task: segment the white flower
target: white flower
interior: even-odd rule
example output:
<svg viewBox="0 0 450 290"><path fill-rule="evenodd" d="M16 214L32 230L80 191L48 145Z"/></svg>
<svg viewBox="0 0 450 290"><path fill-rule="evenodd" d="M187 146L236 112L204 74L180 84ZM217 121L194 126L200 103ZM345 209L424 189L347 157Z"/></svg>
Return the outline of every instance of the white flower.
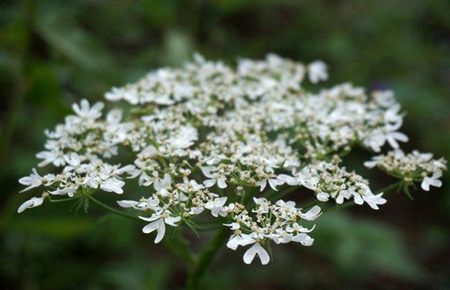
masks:
<svg viewBox="0 0 450 290"><path fill-rule="evenodd" d="M132 208L136 207L139 203L138 201L130 200L119 200L121 201L117 201L117 204L122 207L125 208Z"/></svg>
<svg viewBox="0 0 450 290"><path fill-rule="evenodd" d="M322 192L318 192L316 195L316 198L320 201L325 202L329 200L330 195L327 193L320 191Z"/></svg>
<svg viewBox="0 0 450 290"><path fill-rule="evenodd" d="M284 174L280 174L278 177L278 179L284 183L285 183L291 186L297 186L302 184L302 183L299 179L289 175Z"/></svg>
<svg viewBox="0 0 450 290"><path fill-rule="evenodd" d="M304 219L310 221L312 221L316 219L322 214L321 209L319 206L315 206L313 207L305 213L302 213L301 216Z"/></svg>
<svg viewBox="0 0 450 290"><path fill-rule="evenodd" d="M143 158L152 158L160 154L160 153L156 147L152 145L148 145L150 146L145 147L140 154L141 154Z"/></svg>
<svg viewBox="0 0 450 290"><path fill-rule="evenodd" d="M204 207L209 210L210 210L212 215L215 217L221 216L224 217L227 215L226 207L224 206L227 200L227 197L221 197L213 200L211 200L206 203Z"/></svg>
<svg viewBox="0 0 450 290"><path fill-rule="evenodd" d="M198 138L198 134L196 129L192 127L184 127L182 128L181 128L178 134L168 140L168 143L172 146L179 149L184 149L189 147L193 145L194 143Z"/></svg>
<svg viewBox="0 0 450 290"><path fill-rule="evenodd" d="M386 203L386 199L382 198L383 194L384 193L380 193L375 195L373 194L368 194L362 195L363 200L373 209L377 210L379 209L378 205L382 205Z"/></svg>
<svg viewBox="0 0 450 290"><path fill-rule="evenodd" d="M314 240L309 234L314 228L302 224L317 219L322 213L318 205L305 211L294 202L281 200L284 190L278 196L272 193L255 195L255 191L286 189L286 193L302 185L304 193L314 194L319 201L331 201L341 205L350 200L359 205L366 204L375 209L386 202L382 193L374 194L367 179L343 166L345 156L356 146L360 145L378 152L387 144L396 151L374 157L364 165L370 168L376 167L401 180L405 186L417 181L425 191L432 186L441 186L440 178L446 167L445 159L434 160L431 154L414 151L406 155L400 150L399 143L409 140L400 130L404 115L392 92L376 92L368 94L364 88L345 83L309 91L304 78L315 84L328 78L327 66L322 61L316 61L308 65L269 53L264 60L240 59L234 67L220 61L209 61L200 56L178 68L161 68L149 73L139 80L106 93L105 98L111 101L123 100L129 104L122 109L113 109L103 114L103 103L90 104L85 100L73 105L74 114L68 116L51 130L44 131L47 139L43 150L36 155L40 160L39 166L53 165L55 172L41 177L34 168L32 174L18 180L27 190L38 187L56 199L64 196L73 197L80 190L112 192L122 194L127 183L136 183L143 197L137 200L125 199L116 202L119 207L142 212L142 219L148 222L142 229L144 233L156 232L155 244L163 239L167 225L177 226L182 219L188 224L194 216L207 212L212 218L225 219L232 232L226 246L233 250L240 246L249 246L244 255L244 263L251 263L257 255L262 264L267 264L270 258L265 247L270 243L281 244L293 242L306 246L312 245ZM20 206L19 211L40 205L44 197L31 199ZM131 160L128 165L122 167L118 160ZM221 195L212 192L217 185ZM245 202L249 197L254 197L253 202Z"/></svg>
<svg viewBox="0 0 450 290"><path fill-rule="evenodd" d="M44 200L44 197L32 197L32 198L28 200L21 204L17 211L18 213L22 213L24 211L29 208L33 208L42 205Z"/></svg>
<svg viewBox="0 0 450 290"><path fill-rule="evenodd" d="M160 201L156 195L154 195L148 198L142 198L138 201L132 200L123 200L117 201L118 205L124 208L135 208L133 209L144 211L150 209L156 212L160 212L161 210L160 206L159 205Z"/></svg>
<svg viewBox="0 0 450 290"><path fill-rule="evenodd" d="M440 187L443 183L438 179L442 177L442 171L446 169L446 162L443 158L439 159L433 159L433 155L429 153L422 153L415 151L405 154L402 150L398 149L387 153L387 154L375 156L371 160L364 163L365 166L370 168L377 167L391 175L397 178L403 179L406 183L417 182L421 182L421 188L426 191L429 191L430 186Z"/></svg>
<svg viewBox="0 0 450 290"><path fill-rule="evenodd" d="M308 73L309 79L313 84L318 83L318 82L327 80L328 78L327 68L324 62L320 61L314 61L313 63L309 64L308 69Z"/></svg>
<svg viewBox="0 0 450 290"><path fill-rule="evenodd" d="M226 180L225 176L220 174L217 172L217 168L212 166L206 166L201 168L201 169L203 173L208 179L203 182L203 184L207 187L211 187L215 185L217 182L218 187L222 189L228 188L227 187Z"/></svg>
<svg viewBox="0 0 450 290"><path fill-rule="evenodd" d="M99 102L95 103L91 108L89 103L87 100L83 99L80 104L81 105L75 104L74 103L72 107L74 111L79 117L80 117L84 119L90 119L94 120L100 117L102 114L101 112L104 106L103 102Z"/></svg>
<svg viewBox="0 0 450 290"><path fill-rule="evenodd" d="M72 186L74 187L69 187L59 188L55 190L49 190L48 193L52 195L66 195L70 197L73 197L78 188L79 187Z"/></svg>
<svg viewBox="0 0 450 290"><path fill-rule="evenodd" d="M155 244L159 243L163 238L165 234L165 230L166 230L165 224L167 224L171 226L177 226L177 224L181 219L182 218L178 216L176 217L171 216L163 217L163 215L155 215L149 218L139 216L139 218L146 221L152 222L148 224L142 229L143 233L147 234L156 231L157 233L156 237L154 241Z"/></svg>
<svg viewBox="0 0 450 290"><path fill-rule="evenodd" d="M273 190L277 191L277 189L276 187L285 183L285 181L280 179L278 177L276 178L268 178L257 182L256 185L260 187L260 191L262 192L267 186L268 183Z"/></svg>
<svg viewBox="0 0 450 290"><path fill-rule="evenodd" d="M270 259L270 257L267 251L257 242L256 242L244 253L243 260L245 264L251 264L255 257L256 256L258 256L260 260L262 265L265 265L269 263Z"/></svg>
<svg viewBox="0 0 450 290"><path fill-rule="evenodd" d="M439 187L443 186L442 185L442 182L438 179L443 176L441 171L437 171L430 177L425 177L421 183L421 188L426 191L428 191L430 190L430 186Z"/></svg>
<svg viewBox="0 0 450 290"><path fill-rule="evenodd" d="M250 235L239 233L238 233L231 236L226 245L229 248L233 250L236 250L238 246L245 246L254 243L255 241L254 239L250 237Z"/></svg>
<svg viewBox="0 0 450 290"><path fill-rule="evenodd" d="M23 177L19 179L19 183L28 187L22 190L21 192L27 191L33 188L41 186L42 182L42 178L37 172L33 167L32 172L29 176Z"/></svg>
<svg viewBox="0 0 450 290"><path fill-rule="evenodd" d="M385 137L387 141L392 148L397 149L399 148L399 145L397 141L404 142L408 142L409 139L404 133L391 131L386 133Z"/></svg>
<svg viewBox="0 0 450 290"><path fill-rule="evenodd" d="M303 245L304 246L311 246L315 240L312 238L308 235L304 233L298 233L298 234L292 237L292 241L297 242Z"/></svg>
<svg viewBox="0 0 450 290"><path fill-rule="evenodd" d="M101 182L100 187L103 190L107 192L113 192L118 194L122 194L123 193L123 189L122 188L125 184L125 182L114 177L111 177L106 180Z"/></svg>
<svg viewBox="0 0 450 290"><path fill-rule="evenodd" d="M155 190L161 195L163 196L167 196L168 194L168 190L170 187L172 183L172 180L170 175L166 173L162 179L159 178L155 180L153 185Z"/></svg>
<svg viewBox="0 0 450 290"><path fill-rule="evenodd" d="M373 151L378 152L382 149L381 148L387 141L392 148L397 149L400 147L397 141L404 142L408 142L408 138L405 134L386 127L387 128L377 130L364 140L364 143L370 147Z"/></svg>

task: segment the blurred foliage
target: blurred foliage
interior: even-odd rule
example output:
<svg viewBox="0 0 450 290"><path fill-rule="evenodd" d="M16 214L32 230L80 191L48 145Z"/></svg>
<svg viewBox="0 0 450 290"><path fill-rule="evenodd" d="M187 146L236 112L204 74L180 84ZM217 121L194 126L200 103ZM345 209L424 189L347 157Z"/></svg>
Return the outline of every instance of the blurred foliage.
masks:
<svg viewBox="0 0 450 290"><path fill-rule="evenodd" d="M151 239L140 234L139 225L110 216L99 217L103 214L92 206L88 214L71 212L71 205L47 205L39 210L31 210L19 216L14 211L27 196L19 195L18 178L27 174L36 162L34 154L42 148L45 128L51 128L69 112L71 103L83 97L92 100L101 99L106 90L137 79L147 71L159 66L180 64L197 51L208 57L232 61L237 57L262 57L269 52L307 62L320 58L330 64L331 79L328 84L350 80L356 84L374 88L393 88L407 113L405 130L412 139L407 148L419 148L450 158L450 2L445 0L314 1L268 0L257 1L221 0L211 1L189 0L133 1L119 0L31 1L2 1L0 5L0 228L0 289L172 289L181 287L186 274L178 261L160 246L153 246ZM450 243L448 223L450 215L449 175L444 178L444 187L429 193L416 193L414 202L399 194L391 196L388 204L378 212L356 208L347 213L335 213L321 218L315 232L316 242L313 248L276 246L276 260L268 266L245 266L240 261L242 252L224 251L205 280L205 289L398 289L450 289ZM377 189L389 181L384 175L365 172ZM194 246L205 242L192 234L191 239ZM365 152L355 152L353 158L368 158Z"/></svg>

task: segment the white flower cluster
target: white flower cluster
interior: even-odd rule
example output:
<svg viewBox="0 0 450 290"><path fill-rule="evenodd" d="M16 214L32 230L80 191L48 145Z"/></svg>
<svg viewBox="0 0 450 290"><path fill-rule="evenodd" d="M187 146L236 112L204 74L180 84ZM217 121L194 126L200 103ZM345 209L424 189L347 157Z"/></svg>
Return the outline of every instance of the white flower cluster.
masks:
<svg viewBox="0 0 450 290"><path fill-rule="evenodd" d="M351 199L357 204L365 203L374 209L386 202L381 193L373 193L366 179L354 172L349 172L341 165L342 159L356 145L377 152L386 144L395 149L399 148L399 142L407 142L407 136L398 131L402 124L403 115L391 92L375 92L368 95L364 90L346 83L318 91L309 91L302 85L305 79L314 84L326 80L328 76L325 64L319 61L307 65L272 55L261 61L241 59L234 68L221 62L208 61L196 54L193 61L180 68L163 68L152 72L137 82L108 92L105 97L109 101L124 101L130 104L125 112L115 109L103 115L103 103L97 103L92 106L85 100L73 106L74 113L52 131L46 131L48 139L44 151L36 155L42 161L39 166L52 165L61 169L58 173L41 176L35 169L30 176L21 178L19 182L27 187L24 191L39 187L43 192L42 196L32 198L21 205L18 212L41 205L47 198L51 200L64 195L75 198L93 194L98 190L123 194L125 185L138 186L142 198L137 200L130 199L118 201L119 206L141 212L140 219L149 222L143 229L144 233L156 232L155 244L163 239L167 225L174 227L183 224L195 226L195 216L207 211L232 231L228 244L229 249L251 245L244 255L244 263L251 263L256 254L264 265L270 258L265 248L270 241L277 243L297 242L308 247L314 240L307 234L313 230L300 225L304 220L311 221L320 216L321 210L317 205L307 211L296 207L294 202L281 200L282 192L290 188L302 186L314 192L318 201L324 202L332 199L339 204ZM434 172L421 167L420 174Z"/></svg>
<svg viewBox="0 0 450 290"><path fill-rule="evenodd" d="M270 240L278 244L283 243L296 242L306 246L311 246L314 240L307 233L311 232L313 228L309 229L304 227L299 223L302 219L308 221L312 221L321 215L321 210L319 206L315 206L303 213L302 210L295 207L295 202L279 200L273 204L265 198L254 198L255 205L250 214L241 204L231 204L228 208L232 218L233 222L227 225L234 231L227 244L228 249L236 250L238 246L245 246L252 245L244 254L243 259L246 264L250 264L257 255L263 265L267 264L270 260L269 255L262 245Z"/></svg>
<svg viewBox="0 0 450 290"><path fill-rule="evenodd" d="M433 155L430 153L421 153L417 151L412 151L412 153L406 154L401 150L391 151L384 155L374 156L371 161L364 162L364 165L369 168L377 167L384 171L390 175L403 180L408 183L421 182L421 188L426 191L430 191L430 186L439 187L443 186L441 180L438 179L442 177L443 171L447 169L446 160L442 158L438 159L433 159Z"/></svg>

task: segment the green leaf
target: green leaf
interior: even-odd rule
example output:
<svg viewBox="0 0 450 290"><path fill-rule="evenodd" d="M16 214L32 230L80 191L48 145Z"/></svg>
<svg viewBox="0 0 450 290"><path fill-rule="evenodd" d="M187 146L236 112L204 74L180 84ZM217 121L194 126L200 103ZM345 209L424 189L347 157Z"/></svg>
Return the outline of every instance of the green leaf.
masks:
<svg viewBox="0 0 450 290"><path fill-rule="evenodd" d="M412 281L420 281L426 276L425 272L412 257L409 253L405 244L402 239L394 229L379 223L359 218L354 218L342 212L335 212L326 214L319 219L314 233L315 241L315 245L314 249L320 254L325 256L336 264L343 274L356 280L360 276L370 273L381 273L385 275L401 278Z"/></svg>
<svg viewBox="0 0 450 290"><path fill-rule="evenodd" d="M100 46L100 42L96 41L93 37L78 27L71 17L69 12L63 10L58 13L54 11L48 12L41 12L41 14L37 19L37 30L39 34L47 43L51 47L57 52L61 54L84 69L100 71L106 69L112 65L112 60L107 50Z"/></svg>

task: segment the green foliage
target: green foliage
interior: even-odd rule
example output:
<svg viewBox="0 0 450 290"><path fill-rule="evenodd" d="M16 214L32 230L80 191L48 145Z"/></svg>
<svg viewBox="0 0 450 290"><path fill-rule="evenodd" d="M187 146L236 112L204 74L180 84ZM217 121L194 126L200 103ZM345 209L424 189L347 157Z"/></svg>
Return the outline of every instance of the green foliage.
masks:
<svg viewBox="0 0 450 290"><path fill-rule="evenodd" d="M325 216L317 223L316 242L317 250L319 255L323 255L337 265L337 269L341 271L346 277L354 279L360 279L369 273L377 272L383 274L395 275L405 279L419 281L424 278L425 274L424 270L420 268L410 255L407 247L394 229L382 224L368 220L356 220L341 212L334 212ZM348 231L349 227L353 230Z"/></svg>

